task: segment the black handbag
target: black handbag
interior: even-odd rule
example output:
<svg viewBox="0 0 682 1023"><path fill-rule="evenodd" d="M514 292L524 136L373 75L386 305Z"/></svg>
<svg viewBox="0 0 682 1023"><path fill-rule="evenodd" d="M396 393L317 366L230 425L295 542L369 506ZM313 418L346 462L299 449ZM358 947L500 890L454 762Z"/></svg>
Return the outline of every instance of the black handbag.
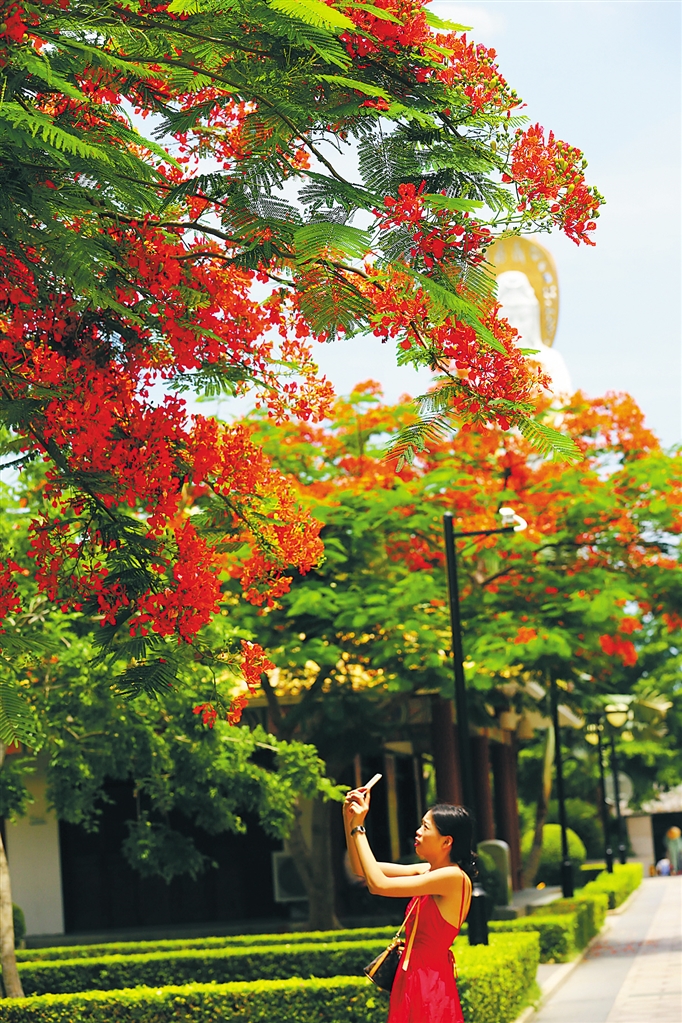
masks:
<svg viewBox="0 0 682 1023"><path fill-rule="evenodd" d="M417 914L402 965L403 971L408 969L411 951L418 924L420 900L417 897L395 936L384 951L364 968L365 975L381 989L390 992L393 985L401 957L405 948L405 940L402 933L411 914L416 906Z"/></svg>

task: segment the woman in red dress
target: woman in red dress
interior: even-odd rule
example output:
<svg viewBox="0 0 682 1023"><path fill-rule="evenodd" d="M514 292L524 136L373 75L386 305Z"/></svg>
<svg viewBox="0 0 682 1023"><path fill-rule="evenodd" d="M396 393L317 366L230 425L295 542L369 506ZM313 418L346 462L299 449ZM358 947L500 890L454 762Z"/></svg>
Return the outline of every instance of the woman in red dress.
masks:
<svg viewBox="0 0 682 1023"><path fill-rule="evenodd" d="M388 1023L465 1023L456 986L452 945L468 912L472 889L472 876L475 872L475 857L471 850L472 820L466 808L449 804L438 804L426 812L416 833L415 850L422 863L408 865L376 862L363 826L369 808L370 792L364 789L355 789L348 793L344 807L344 820L351 866L357 875L364 877L371 893L391 897L412 897L406 912L406 943L391 992Z"/></svg>

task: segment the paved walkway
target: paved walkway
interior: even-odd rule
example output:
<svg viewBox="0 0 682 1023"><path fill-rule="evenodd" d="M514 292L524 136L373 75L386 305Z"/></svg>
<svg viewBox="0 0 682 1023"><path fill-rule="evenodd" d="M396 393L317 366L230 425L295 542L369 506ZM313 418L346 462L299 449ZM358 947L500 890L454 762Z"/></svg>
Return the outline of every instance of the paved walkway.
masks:
<svg viewBox="0 0 682 1023"><path fill-rule="evenodd" d="M624 913L610 915L600 937L574 971L533 1018L533 1023L682 1023L682 875L671 878L646 878Z"/></svg>

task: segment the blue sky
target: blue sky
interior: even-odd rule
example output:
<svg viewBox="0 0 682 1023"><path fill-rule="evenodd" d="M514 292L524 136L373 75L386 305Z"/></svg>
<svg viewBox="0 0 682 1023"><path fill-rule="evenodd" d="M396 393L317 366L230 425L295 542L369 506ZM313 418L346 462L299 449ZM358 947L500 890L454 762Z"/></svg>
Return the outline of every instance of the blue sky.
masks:
<svg viewBox="0 0 682 1023"><path fill-rule="evenodd" d="M526 103L525 113L561 138L583 149L589 162L588 177L608 200L598 224L596 248L578 247L560 235L538 236L557 260L561 296L560 321L555 344L565 357L575 387L597 397L609 390L629 391L644 409L648 423L668 446L682 440L682 368L680 326L680 74L681 6L678 0L615 0L486 0L462 3L434 0L433 10L441 16L473 27L470 37L496 49L500 70ZM382 382L391 401L404 391L415 393L429 381L394 365L393 351L370 338L318 348L316 356L341 393L370 376Z"/></svg>

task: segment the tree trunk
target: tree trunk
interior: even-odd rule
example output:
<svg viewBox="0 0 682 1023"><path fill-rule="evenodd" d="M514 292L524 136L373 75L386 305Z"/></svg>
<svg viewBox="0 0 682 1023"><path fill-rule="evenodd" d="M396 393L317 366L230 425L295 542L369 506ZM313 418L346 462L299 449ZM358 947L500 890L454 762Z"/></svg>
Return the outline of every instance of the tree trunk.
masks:
<svg viewBox="0 0 682 1023"><path fill-rule="evenodd" d="M522 872L522 886L526 888L532 886L539 867L542 853L543 830L547 815L552 785L552 767L554 758L555 740L554 730L550 727L547 731L540 788L537 801L535 827L532 847Z"/></svg>
<svg viewBox="0 0 682 1023"><path fill-rule="evenodd" d="M299 808L287 842L287 847L294 859L308 896L309 910L308 926L312 930L331 930L340 928L340 924L335 912L335 889L330 836L330 812L335 805L319 798L312 801L311 843L309 847L301 822L301 813Z"/></svg>
<svg viewBox="0 0 682 1023"><path fill-rule="evenodd" d="M11 892L9 869L1 834L0 836L0 958L2 966L2 977L5 993L8 998L23 998L24 994L18 973L15 952L15 942L13 918L13 908ZM0 742L0 768L4 761L5 745Z"/></svg>

